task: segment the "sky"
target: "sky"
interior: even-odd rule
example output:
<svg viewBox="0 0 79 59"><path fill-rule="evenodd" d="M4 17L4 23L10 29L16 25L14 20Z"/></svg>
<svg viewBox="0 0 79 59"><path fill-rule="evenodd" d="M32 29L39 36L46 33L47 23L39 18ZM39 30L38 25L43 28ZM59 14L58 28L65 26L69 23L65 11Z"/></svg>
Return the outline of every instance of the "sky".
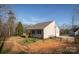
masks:
<svg viewBox="0 0 79 59"><path fill-rule="evenodd" d="M65 4L67 5L59 4L61 5L57 4L16 4L14 5L10 5L12 9L16 12L16 14L18 21L20 21L25 24L33 24L41 22L54 21L59 25L67 24L71 24L72 15L72 11L75 5L70 4L72 5Z"/></svg>

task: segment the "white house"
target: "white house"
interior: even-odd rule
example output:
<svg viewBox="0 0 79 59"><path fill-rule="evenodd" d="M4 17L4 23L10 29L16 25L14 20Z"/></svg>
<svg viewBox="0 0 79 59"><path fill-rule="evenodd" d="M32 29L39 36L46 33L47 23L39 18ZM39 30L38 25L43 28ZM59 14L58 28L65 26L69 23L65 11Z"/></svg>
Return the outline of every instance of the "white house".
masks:
<svg viewBox="0 0 79 59"><path fill-rule="evenodd" d="M30 37L34 37L46 39L47 38L57 36L55 37L59 37L60 33L60 32L59 28L55 22L56 21L48 21L50 22L45 22L32 25L27 27L27 30Z"/></svg>
<svg viewBox="0 0 79 59"><path fill-rule="evenodd" d="M78 35L79 35L79 28L76 32L75 30L75 36Z"/></svg>
<svg viewBox="0 0 79 59"><path fill-rule="evenodd" d="M79 35L79 28L73 28L75 29L70 29L69 34L71 36L75 36Z"/></svg>

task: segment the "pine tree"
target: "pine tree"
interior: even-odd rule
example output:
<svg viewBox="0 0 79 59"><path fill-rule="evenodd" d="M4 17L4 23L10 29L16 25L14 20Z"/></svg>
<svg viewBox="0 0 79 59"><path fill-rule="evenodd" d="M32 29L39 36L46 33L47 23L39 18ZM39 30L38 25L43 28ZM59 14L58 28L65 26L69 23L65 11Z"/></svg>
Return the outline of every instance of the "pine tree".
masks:
<svg viewBox="0 0 79 59"><path fill-rule="evenodd" d="M19 22L16 28L15 33L17 35L21 36L23 33L24 32L22 23L20 22Z"/></svg>

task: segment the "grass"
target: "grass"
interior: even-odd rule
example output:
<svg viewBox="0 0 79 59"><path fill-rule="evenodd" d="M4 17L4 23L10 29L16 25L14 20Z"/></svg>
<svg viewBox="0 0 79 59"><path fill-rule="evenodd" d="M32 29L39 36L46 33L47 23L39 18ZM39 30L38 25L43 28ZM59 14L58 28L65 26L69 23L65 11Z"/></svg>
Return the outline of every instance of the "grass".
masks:
<svg viewBox="0 0 79 59"><path fill-rule="evenodd" d="M7 54L10 50L11 49L5 48L1 51L1 54Z"/></svg>
<svg viewBox="0 0 79 59"><path fill-rule="evenodd" d="M33 43L39 40L40 39L34 38L25 38L21 43L24 45Z"/></svg>

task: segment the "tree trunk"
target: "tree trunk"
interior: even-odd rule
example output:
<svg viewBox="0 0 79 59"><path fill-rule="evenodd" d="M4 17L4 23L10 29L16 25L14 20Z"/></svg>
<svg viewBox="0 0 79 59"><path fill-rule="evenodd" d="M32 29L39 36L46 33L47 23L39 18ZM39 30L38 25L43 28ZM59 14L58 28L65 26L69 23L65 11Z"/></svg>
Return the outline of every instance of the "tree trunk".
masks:
<svg viewBox="0 0 79 59"><path fill-rule="evenodd" d="M7 38L1 38L3 39L0 47L0 54L2 52L4 44L5 44L5 39Z"/></svg>

